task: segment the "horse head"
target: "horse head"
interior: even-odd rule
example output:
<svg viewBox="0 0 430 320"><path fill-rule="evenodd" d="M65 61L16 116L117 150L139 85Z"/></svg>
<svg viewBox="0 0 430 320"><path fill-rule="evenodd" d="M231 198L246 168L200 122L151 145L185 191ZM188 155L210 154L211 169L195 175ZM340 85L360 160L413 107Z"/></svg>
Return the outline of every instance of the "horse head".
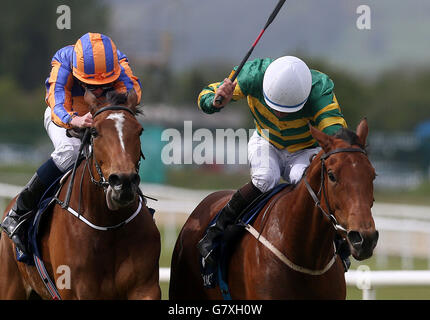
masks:
<svg viewBox="0 0 430 320"><path fill-rule="evenodd" d="M141 149L140 136L143 130L135 116L137 112L137 96L133 88L128 93L124 94L117 93L113 91L108 93L105 102L100 102L90 90L86 90L84 98L88 105L93 116L94 123L91 132L91 136L93 148L93 164L96 168L101 180L105 180L106 201L108 208L114 211L132 204L136 198L138 191L140 180L138 172L141 154Z"/></svg>
<svg viewBox="0 0 430 320"><path fill-rule="evenodd" d="M371 210L374 201L373 192L373 184L376 174L364 150L368 133L368 126L365 118L359 124L355 132L342 128L335 136L330 136L312 127L310 132L323 149L314 161L321 160L321 180L322 198L325 197L325 204L329 211L334 217L338 224L346 230L346 235L353 257L358 260L368 259L372 255L378 239L378 235L372 215ZM314 170L319 170L319 166L315 166Z"/></svg>

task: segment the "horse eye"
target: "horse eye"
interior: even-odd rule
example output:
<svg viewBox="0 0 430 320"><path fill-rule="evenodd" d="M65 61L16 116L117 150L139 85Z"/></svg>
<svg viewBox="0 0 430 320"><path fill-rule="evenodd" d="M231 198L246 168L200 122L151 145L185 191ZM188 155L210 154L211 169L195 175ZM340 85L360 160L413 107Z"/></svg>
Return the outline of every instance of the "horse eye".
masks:
<svg viewBox="0 0 430 320"><path fill-rule="evenodd" d="M332 173L334 172L329 171L328 174L329 179L333 182L336 182L336 178L334 174Z"/></svg>

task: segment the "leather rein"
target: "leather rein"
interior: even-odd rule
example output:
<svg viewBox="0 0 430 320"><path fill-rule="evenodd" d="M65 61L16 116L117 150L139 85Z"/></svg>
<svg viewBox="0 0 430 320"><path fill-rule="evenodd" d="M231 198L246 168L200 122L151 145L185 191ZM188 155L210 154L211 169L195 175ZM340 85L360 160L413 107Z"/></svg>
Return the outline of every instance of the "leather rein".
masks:
<svg viewBox="0 0 430 320"><path fill-rule="evenodd" d="M322 155L320 159L321 161L321 182L320 187L318 193L315 193L307 180L306 172L304 176L304 181L307 189L313 200L314 200L315 204L325 216L329 219L333 226L336 231L339 230L346 232L348 231L339 224L332 210L328 201L326 189L325 184L325 176L328 174L327 169L325 162L331 155L339 153L350 152L359 152L365 154L367 157L367 152L362 148L338 148ZM320 198L324 197L325 202L327 209L327 211L322 208Z"/></svg>

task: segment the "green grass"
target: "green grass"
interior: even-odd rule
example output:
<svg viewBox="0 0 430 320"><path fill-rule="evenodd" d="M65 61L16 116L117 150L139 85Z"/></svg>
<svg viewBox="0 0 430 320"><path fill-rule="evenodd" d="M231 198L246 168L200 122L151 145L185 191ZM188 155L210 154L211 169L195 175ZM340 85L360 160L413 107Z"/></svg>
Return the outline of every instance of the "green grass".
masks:
<svg viewBox="0 0 430 320"><path fill-rule="evenodd" d="M0 182L15 185L23 186L27 183L39 167L32 165L28 165L22 164L24 165L0 165Z"/></svg>
<svg viewBox="0 0 430 320"><path fill-rule="evenodd" d="M417 188L413 190L407 191L393 191L375 190L375 200L378 202L397 203L401 204L422 205L430 205L430 182L425 182Z"/></svg>

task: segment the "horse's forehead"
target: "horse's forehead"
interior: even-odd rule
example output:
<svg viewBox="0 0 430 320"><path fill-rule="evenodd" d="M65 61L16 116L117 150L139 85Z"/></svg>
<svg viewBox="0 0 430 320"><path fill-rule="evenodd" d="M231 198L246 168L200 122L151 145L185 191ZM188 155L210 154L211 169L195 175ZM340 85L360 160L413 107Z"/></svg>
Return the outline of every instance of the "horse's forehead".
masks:
<svg viewBox="0 0 430 320"><path fill-rule="evenodd" d="M135 127L127 124L137 121L135 119L124 112L118 111L113 111L105 114L107 115L103 115L100 119L96 119L96 125L103 128L109 128L112 130L118 126L122 126L123 130L127 130L127 129Z"/></svg>
<svg viewBox="0 0 430 320"><path fill-rule="evenodd" d="M362 173L364 169L370 172L374 170L369 160L366 155L360 152L342 152L340 153L334 154L327 159L328 160L327 165L336 167L344 171L356 171Z"/></svg>

